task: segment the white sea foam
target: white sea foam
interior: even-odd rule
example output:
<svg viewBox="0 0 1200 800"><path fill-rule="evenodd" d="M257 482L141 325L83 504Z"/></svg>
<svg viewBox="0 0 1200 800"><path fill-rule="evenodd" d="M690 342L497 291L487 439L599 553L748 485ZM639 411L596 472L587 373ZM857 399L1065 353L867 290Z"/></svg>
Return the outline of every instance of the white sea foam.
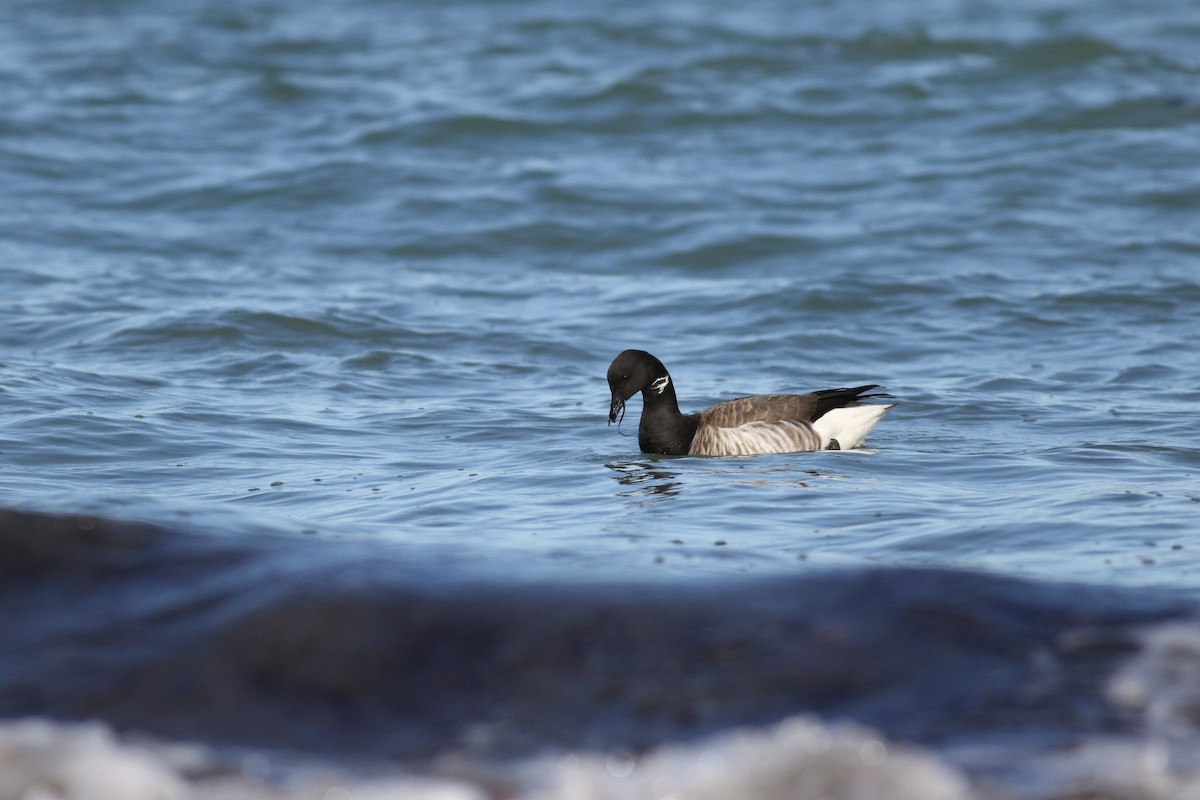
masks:
<svg viewBox="0 0 1200 800"><path fill-rule="evenodd" d="M120 743L106 726L97 723L68 725L33 719L0 723L0 800L183 800L190 795L186 783L164 761L136 747Z"/></svg>
<svg viewBox="0 0 1200 800"><path fill-rule="evenodd" d="M795 717L766 730L735 731L695 744L670 746L635 759L592 754L562 758L546 774L541 786L530 793L529 800L726 800L730 798L753 798L757 800L792 800L796 798L827 798L831 800L965 800L974 797L964 776L929 753L887 742L868 729L849 725L828 726L812 717Z"/></svg>
<svg viewBox="0 0 1200 800"><path fill-rule="evenodd" d="M708 800L782 800L799 797L827 800L970 800L973 796L964 777L931 754L885 741L869 730L849 725L828 726L811 717L797 717L765 730L734 731L695 744L670 746L636 757L620 754L589 753L532 761L517 770L517 797L527 800ZM333 776L295 776L287 789L267 785L250 774L188 777L175 771L167 759L151 750L122 744L101 724L69 725L33 720L0 724L0 800L370 800L484 800L491 795L485 788L461 780L411 777L367 782Z"/></svg>
<svg viewBox="0 0 1200 800"><path fill-rule="evenodd" d="M454 777L405 776L370 780L322 767L249 770L241 768L213 769L215 758L202 767L195 755L178 757L179 748L132 744L117 737L101 723L67 724L38 720L0 722L0 800L486 800L500 796L517 800L963 800L1076 800L1081 797L1129 800L1200 800L1200 736L1176 728L1174 737L1084 735L1072 747L1034 752L1001 745L933 751L889 741L868 728L799 716L766 728L735 730L691 743L668 745L642 754L587 752L533 759L513 768L458 763L455 773L488 776L481 782ZM1158 678L1144 682L1134 695L1134 682L1152 674L1174 682L1181 673L1145 669L1147 660L1182 652L1169 643L1181 635L1200 637L1199 625L1192 631L1157 629L1145 635L1146 649L1115 674L1109 686L1118 701L1157 696Z"/></svg>
<svg viewBox="0 0 1200 800"><path fill-rule="evenodd" d="M1174 737L1195 733L1200 725L1200 624L1193 622L1172 622L1149 628L1140 634L1141 648L1138 654L1127 662L1110 680L1107 687L1108 698L1115 704L1141 713L1148 728L1159 736Z"/></svg>

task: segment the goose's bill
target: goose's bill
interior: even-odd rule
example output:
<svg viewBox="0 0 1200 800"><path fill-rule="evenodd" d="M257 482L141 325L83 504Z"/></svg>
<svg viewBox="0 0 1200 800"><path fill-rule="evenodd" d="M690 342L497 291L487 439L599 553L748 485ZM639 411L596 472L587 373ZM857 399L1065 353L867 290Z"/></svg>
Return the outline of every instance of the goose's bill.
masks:
<svg viewBox="0 0 1200 800"><path fill-rule="evenodd" d="M609 420L609 424L616 422L618 418L618 415L622 413L624 409L624 400L617 394L613 394L610 407Z"/></svg>

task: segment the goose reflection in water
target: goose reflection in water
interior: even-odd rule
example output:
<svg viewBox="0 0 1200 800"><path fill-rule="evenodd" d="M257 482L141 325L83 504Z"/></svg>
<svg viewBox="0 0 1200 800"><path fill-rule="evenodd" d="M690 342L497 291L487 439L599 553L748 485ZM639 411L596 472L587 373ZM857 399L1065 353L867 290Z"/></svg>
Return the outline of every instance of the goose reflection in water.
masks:
<svg viewBox="0 0 1200 800"><path fill-rule="evenodd" d="M683 483L678 480L678 473L663 468L661 464L644 461L607 463L605 466L617 473L611 477L628 489L618 492L619 497L646 497L652 499L675 496L680 492Z"/></svg>

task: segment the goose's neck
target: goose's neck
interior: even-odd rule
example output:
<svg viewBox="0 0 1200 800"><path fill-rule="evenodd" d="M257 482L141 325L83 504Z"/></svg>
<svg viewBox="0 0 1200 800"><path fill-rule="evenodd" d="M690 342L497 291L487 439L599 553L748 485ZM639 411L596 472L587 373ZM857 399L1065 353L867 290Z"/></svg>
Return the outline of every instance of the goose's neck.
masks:
<svg viewBox="0 0 1200 800"><path fill-rule="evenodd" d="M662 411L670 411L677 415L680 414L675 389L668 373L655 380L641 391L645 410L655 409Z"/></svg>
<svg viewBox="0 0 1200 800"><path fill-rule="evenodd" d="M680 411L675 391L668 375L660 378L642 391L643 409L639 426L639 446L643 451L670 454L687 454L695 434L697 422L694 416L685 416Z"/></svg>

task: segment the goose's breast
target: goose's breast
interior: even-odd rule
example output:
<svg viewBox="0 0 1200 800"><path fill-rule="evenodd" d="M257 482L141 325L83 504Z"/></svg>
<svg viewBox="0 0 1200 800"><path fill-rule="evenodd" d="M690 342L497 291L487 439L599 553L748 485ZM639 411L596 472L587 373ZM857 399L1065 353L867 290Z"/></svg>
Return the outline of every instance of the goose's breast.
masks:
<svg viewBox="0 0 1200 800"><path fill-rule="evenodd" d="M753 422L733 427L699 426L688 454L707 456L732 456L816 451L822 449L821 437L808 422L801 420L786 420L771 422Z"/></svg>

